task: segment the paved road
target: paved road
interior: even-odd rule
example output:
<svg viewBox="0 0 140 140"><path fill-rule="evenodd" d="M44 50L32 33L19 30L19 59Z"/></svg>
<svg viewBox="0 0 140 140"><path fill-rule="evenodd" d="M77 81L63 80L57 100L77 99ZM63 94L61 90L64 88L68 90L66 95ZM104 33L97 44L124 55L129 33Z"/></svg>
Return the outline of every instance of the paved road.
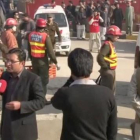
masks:
<svg viewBox="0 0 140 140"><path fill-rule="evenodd" d="M118 107L118 135L117 140L132 140L131 133L129 126L132 121L133 121L134 117L134 112L131 108L131 98L127 96L128 89L130 80L134 70L133 67L135 44L135 42L131 41L123 40L118 41L120 42L115 43L116 45L118 57L119 58L118 62L118 66L116 74L117 74L117 80L116 99ZM37 112L37 116L39 132L39 140L59 140L60 135L61 131L62 121L62 115L61 111L55 109L51 106L46 106L45 108ZM70 75L70 72L68 67L67 66L67 57L64 55L60 55L62 56L58 56L58 60L60 65L61 65L61 70L57 72L57 78L50 80L50 82L48 86L49 92L48 90L48 94L53 95L57 89L62 86ZM73 39L72 44L72 49L73 49L78 47L83 48L88 50L88 40L86 41L78 41ZM94 67L93 72L91 76L91 78L95 79L98 77L99 73L98 74L99 67L96 61L96 59L97 53L93 53L94 59Z"/></svg>

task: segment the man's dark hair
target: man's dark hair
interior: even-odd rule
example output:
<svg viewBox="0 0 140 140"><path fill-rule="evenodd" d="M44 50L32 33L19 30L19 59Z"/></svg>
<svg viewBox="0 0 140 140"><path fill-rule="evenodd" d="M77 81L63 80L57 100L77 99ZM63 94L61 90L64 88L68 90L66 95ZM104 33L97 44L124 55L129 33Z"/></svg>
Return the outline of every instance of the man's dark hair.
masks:
<svg viewBox="0 0 140 140"><path fill-rule="evenodd" d="M29 17L30 16L26 13L25 13L21 16L25 17Z"/></svg>
<svg viewBox="0 0 140 140"><path fill-rule="evenodd" d="M69 3L73 4L74 3L70 0Z"/></svg>
<svg viewBox="0 0 140 140"><path fill-rule="evenodd" d="M17 12L18 14L18 11L14 11L13 13L13 17Z"/></svg>
<svg viewBox="0 0 140 140"><path fill-rule="evenodd" d="M101 10L104 11L105 11L106 7L105 6L101 6Z"/></svg>
<svg viewBox="0 0 140 140"><path fill-rule="evenodd" d="M120 4L118 3L113 4L116 6Z"/></svg>
<svg viewBox="0 0 140 140"><path fill-rule="evenodd" d="M92 72L93 66L93 57L90 52L89 52L86 50L79 48L78 48L74 50L69 54L68 59L68 65L71 70L72 74L77 77L85 77L85 78L89 77Z"/></svg>
<svg viewBox="0 0 140 140"><path fill-rule="evenodd" d="M52 3L56 2L54 1L56 0L52 0Z"/></svg>
<svg viewBox="0 0 140 140"><path fill-rule="evenodd" d="M94 12L98 12L100 11L96 8L93 12L94 14Z"/></svg>
<svg viewBox="0 0 140 140"><path fill-rule="evenodd" d="M26 59L26 52L25 54L24 50L18 48L14 48L10 50L7 54L16 54L17 55L20 62L27 60Z"/></svg>

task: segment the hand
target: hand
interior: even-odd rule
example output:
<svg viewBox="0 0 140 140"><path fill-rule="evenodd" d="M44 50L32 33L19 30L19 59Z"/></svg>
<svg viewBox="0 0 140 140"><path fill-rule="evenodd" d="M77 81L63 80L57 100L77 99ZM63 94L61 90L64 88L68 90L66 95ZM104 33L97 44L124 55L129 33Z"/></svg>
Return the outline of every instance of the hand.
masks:
<svg viewBox="0 0 140 140"><path fill-rule="evenodd" d="M60 67L57 63L56 68L57 66L57 70L60 70Z"/></svg>
<svg viewBox="0 0 140 140"><path fill-rule="evenodd" d="M55 95L51 95L47 94L45 97L47 101L51 101L51 98Z"/></svg>
<svg viewBox="0 0 140 140"><path fill-rule="evenodd" d="M7 108L5 109L12 110L19 110L21 107L21 102L17 101L14 101L7 103L5 107Z"/></svg>

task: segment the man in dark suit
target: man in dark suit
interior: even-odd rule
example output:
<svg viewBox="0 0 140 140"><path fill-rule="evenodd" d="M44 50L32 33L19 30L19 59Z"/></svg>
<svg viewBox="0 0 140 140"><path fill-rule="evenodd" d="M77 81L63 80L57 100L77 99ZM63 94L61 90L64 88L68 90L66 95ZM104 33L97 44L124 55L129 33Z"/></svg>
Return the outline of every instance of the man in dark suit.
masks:
<svg viewBox="0 0 140 140"><path fill-rule="evenodd" d="M122 31L122 24L124 17L123 16L123 12L119 5L119 3L117 3L115 4L116 8L113 12L112 20L114 21L114 25L118 26Z"/></svg>
<svg viewBox="0 0 140 140"><path fill-rule="evenodd" d="M43 89L40 78L36 75L24 69L26 56L25 52L23 50L16 48L14 48L8 52L6 62L7 71L3 73L2 78L2 79L6 80L8 85L6 90L4 94L3 93L2 104L2 115L1 134L2 140L37 140L38 136L37 127L36 116L35 111L36 111L43 108L45 104L45 96L43 92Z"/></svg>
<svg viewBox="0 0 140 140"><path fill-rule="evenodd" d="M117 112L115 100L114 96L112 92L109 88L101 86L96 85L94 81L90 79L90 74L92 73L93 65L93 58L90 52L87 51L83 49L78 48L73 51L70 54L68 58L68 65L71 71L71 79L75 80L73 81L75 82L67 82L68 87L64 87L60 89L56 92L54 96L51 100L52 104L54 107L63 111L63 125L61 137L61 140L112 140L116 140L117 128Z"/></svg>

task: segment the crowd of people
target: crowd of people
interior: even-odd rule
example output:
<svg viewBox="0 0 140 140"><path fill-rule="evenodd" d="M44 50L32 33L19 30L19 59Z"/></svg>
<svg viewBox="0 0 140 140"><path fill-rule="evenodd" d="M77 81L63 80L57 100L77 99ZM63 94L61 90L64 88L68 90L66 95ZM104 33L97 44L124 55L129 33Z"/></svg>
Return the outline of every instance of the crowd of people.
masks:
<svg viewBox="0 0 140 140"><path fill-rule="evenodd" d="M99 22L100 30L100 36L101 40L105 40L106 29L111 25L115 25L119 27L122 31L122 24L125 19L126 23L126 33L132 35L133 31L133 21L135 17L134 9L132 5L131 7L131 1L128 1L127 3L127 7L125 13L123 13L123 11L120 7L119 3L115 2L114 4L110 4L110 1L108 0L100 0L96 2L92 0L87 2L83 0L79 0L79 5L74 5L72 1L69 1L69 5L67 7L66 5L63 1L62 4L62 6L65 11L66 14L69 21L71 21L73 24L72 29L75 31L77 31L77 39L85 39L85 32L91 32L88 22L89 18L91 18L94 14L92 13L97 12L99 16L100 15L103 20L103 22Z"/></svg>

